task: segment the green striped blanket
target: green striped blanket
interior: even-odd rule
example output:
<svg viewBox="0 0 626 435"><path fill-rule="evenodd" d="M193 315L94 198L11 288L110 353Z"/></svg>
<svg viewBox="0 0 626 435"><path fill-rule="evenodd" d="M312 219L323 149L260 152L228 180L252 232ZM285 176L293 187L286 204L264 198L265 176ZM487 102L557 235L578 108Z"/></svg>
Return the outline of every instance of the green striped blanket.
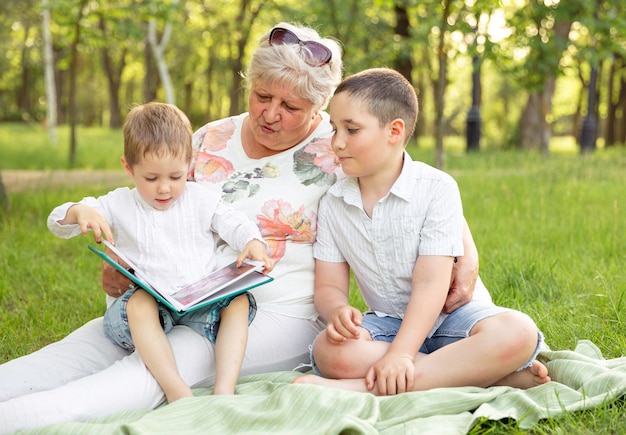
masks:
<svg viewBox="0 0 626 435"><path fill-rule="evenodd" d="M539 419L558 416L563 413L592 408L611 401L622 400L626 394L626 357L605 360L596 346L588 341L580 341L574 351L542 351L539 358L547 365L553 382L527 390L504 387L478 388L445 388L386 397L328 389L312 385L290 385L291 380L300 375L296 372L281 372L240 378L236 396L212 396L210 389L195 389L195 397L181 400L171 405L162 406L155 410L129 411L82 423L65 423L30 432L52 434L77 434L234 433L303 433L405 434L409 433L430 434L465 434L483 418L495 420L510 418L517 420L522 428L532 427Z"/></svg>

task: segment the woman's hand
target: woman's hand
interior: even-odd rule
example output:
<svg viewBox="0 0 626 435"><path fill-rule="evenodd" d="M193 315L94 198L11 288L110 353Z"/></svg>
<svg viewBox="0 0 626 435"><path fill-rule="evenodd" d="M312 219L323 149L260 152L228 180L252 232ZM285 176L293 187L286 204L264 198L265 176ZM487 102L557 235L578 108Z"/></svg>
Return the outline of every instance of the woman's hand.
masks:
<svg viewBox="0 0 626 435"><path fill-rule="evenodd" d="M448 294L443 308L443 312L448 314L472 300L475 287L478 276L479 266L479 260L477 248L475 244L468 225L464 220L463 242L465 255L457 258L452 270L451 282Z"/></svg>
<svg viewBox="0 0 626 435"><path fill-rule="evenodd" d="M126 277L113 266L104 260L101 265L102 277L102 283L104 291L110 296L114 297L118 297L124 294L128 290L134 287L134 285L131 280ZM124 267L127 268L129 267L113 253L110 249L106 248L106 253Z"/></svg>
<svg viewBox="0 0 626 435"><path fill-rule="evenodd" d="M458 257L456 262L453 267L450 288L443 309L444 313L450 313L472 300L473 295L478 275L478 264L470 261L465 257Z"/></svg>

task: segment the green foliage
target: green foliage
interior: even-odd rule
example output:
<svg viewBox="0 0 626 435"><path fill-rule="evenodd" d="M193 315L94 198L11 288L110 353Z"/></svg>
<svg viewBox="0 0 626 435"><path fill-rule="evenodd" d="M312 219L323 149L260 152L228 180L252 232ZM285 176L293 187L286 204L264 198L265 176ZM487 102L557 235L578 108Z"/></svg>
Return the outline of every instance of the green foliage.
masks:
<svg viewBox="0 0 626 435"><path fill-rule="evenodd" d="M305 8L296 0L276 2L253 1L200 1L182 0L175 6L172 1L97 0L86 2L80 24L78 87L78 123L88 126L106 125L112 116L110 88L115 88L122 117L132 104L154 99L165 100L156 69L145 48L146 23L155 17L161 30L166 19L175 27L165 55L178 104L197 124L245 110L245 94L241 88L240 77L261 34L279 21L297 22L317 28L321 34L336 38L344 45L344 73L349 74L369 67L394 66L399 59L411 61L413 82L419 90L422 107L419 132L432 135L434 116L434 86L438 73L436 48L438 36L443 30L449 69L445 110L446 134L462 134L471 99L471 57L478 54L482 59L484 143L489 147L502 146L515 136L521 107L527 91L541 87L545 77L570 71L567 87L587 76L587 62L605 61L608 69L613 58L624 55L626 20L614 0L582 1L525 0L521 2L500 2L496 0L450 1L450 14L445 29L441 29L442 2L431 0L375 0L357 1L317 0L308 2ZM41 2L37 0L2 2L0 7L0 119L7 121L42 121L45 116L46 100L42 72ZM74 36L79 3L69 0L50 1L61 125L67 122L69 48ZM561 99L554 111L554 121L560 120L559 132L579 133L573 123L576 107L570 91L569 100ZM408 35L398 33L399 8L405 10L410 27ZM572 25L568 40L555 38L555 28L569 20ZM112 66L111 78L106 76L103 49ZM608 77L600 75L600 89L608 89ZM600 100L608 101L605 90Z"/></svg>

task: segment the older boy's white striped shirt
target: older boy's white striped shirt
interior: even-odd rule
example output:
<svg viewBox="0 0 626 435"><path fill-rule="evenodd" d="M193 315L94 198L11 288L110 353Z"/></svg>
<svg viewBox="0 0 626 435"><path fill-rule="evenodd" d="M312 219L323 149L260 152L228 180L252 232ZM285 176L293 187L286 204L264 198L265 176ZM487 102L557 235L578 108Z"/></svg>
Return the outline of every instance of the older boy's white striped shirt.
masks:
<svg viewBox="0 0 626 435"><path fill-rule="evenodd" d="M328 262L348 262L353 272L369 310L403 318L412 290L412 272L418 255L463 256L462 232L463 228L463 213L460 195L456 182L451 176L424 163L412 161L409 155L405 152L403 168L400 175L388 194L375 205L371 219L364 211L357 179L350 177L335 184L321 200L318 217L317 239L313 249L315 258Z"/></svg>

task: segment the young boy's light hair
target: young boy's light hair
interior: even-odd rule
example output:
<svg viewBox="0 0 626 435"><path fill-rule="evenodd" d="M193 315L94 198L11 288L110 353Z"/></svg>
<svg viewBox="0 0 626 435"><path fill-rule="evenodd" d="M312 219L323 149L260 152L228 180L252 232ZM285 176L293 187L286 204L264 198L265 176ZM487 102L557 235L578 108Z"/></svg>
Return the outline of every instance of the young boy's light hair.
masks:
<svg viewBox="0 0 626 435"><path fill-rule="evenodd" d="M174 105L162 103L152 102L133 107L127 116L124 126L124 156L129 166L133 166L143 157L148 154L154 155L158 157L168 157L181 158L191 163L192 153L192 138L193 132L191 124L186 115Z"/></svg>
<svg viewBox="0 0 626 435"><path fill-rule="evenodd" d="M366 103L368 112L379 120L381 127L398 118L403 119L405 126L405 132L404 145L406 145L414 132L418 114L418 101L416 93L412 85L406 78L396 71L388 68L372 68L348 77L338 86L334 94L337 95L343 92Z"/></svg>

